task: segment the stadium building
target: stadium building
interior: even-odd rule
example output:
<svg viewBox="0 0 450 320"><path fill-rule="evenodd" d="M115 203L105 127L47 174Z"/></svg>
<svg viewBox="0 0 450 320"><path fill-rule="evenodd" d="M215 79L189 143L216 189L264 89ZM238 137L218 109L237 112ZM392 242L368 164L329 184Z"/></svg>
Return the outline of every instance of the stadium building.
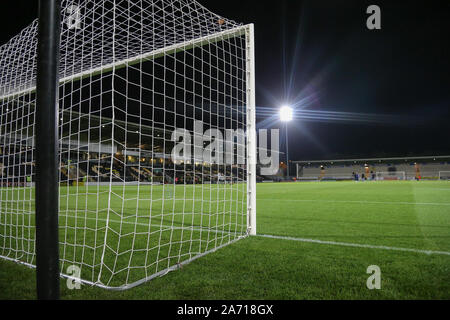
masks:
<svg viewBox="0 0 450 320"><path fill-rule="evenodd" d="M420 156L418 157L402 157L380 158L358 159L322 160L300 161L293 161L296 169L296 179L299 181L318 180L322 173L321 166L324 166L325 171L324 180L354 180L357 173L359 180L411 180L415 179L434 180L448 180L450 176L450 156Z"/></svg>

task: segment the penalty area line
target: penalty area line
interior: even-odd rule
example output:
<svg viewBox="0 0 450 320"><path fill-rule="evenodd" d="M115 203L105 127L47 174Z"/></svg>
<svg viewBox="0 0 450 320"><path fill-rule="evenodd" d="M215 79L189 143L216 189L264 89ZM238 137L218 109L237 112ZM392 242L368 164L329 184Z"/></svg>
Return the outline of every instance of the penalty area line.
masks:
<svg viewBox="0 0 450 320"><path fill-rule="evenodd" d="M386 250L397 251L409 252L425 254L429 255L433 254L450 256L450 252L445 251L425 250L416 249L410 248L406 248L385 246L364 244L351 243L343 242L327 241L314 239L300 238L286 236L282 236L263 234L257 234L256 236L258 237L274 239L296 241L301 242L321 244L328 245L342 246L363 248L374 249Z"/></svg>

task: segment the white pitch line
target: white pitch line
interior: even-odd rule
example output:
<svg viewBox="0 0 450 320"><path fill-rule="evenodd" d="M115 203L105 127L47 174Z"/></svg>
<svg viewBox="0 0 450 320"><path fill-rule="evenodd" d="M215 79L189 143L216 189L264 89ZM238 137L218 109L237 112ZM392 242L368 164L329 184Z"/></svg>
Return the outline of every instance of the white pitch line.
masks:
<svg viewBox="0 0 450 320"><path fill-rule="evenodd" d="M450 203L445 202L441 203L425 202L405 202L391 201L393 202L385 201L376 201L354 200L334 200L312 199L268 199L266 198L262 199L260 198L256 201L271 201L294 202L313 202L336 203L344 203L367 204L387 204L392 205L390 204L409 205L419 205L442 206L450 206Z"/></svg>
<svg viewBox="0 0 450 320"><path fill-rule="evenodd" d="M327 241L312 239L291 237L287 236L268 235L264 234L260 234L255 236L266 238L286 240L302 242L322 244L328 245L332 245L352 247L375 249L387 250L420 253L429 255L434 254L442 255L446 255L450 256L450 252L443 251L425 250L415 249L411 248L407 248L384 246L374 245L351 243L341 242Z"/></svg>
<svg viewBox="0 0 450 320"><path fill-rule="evenodd" d="M334 245L352 247L387 250L420 253L429 255L433 254L442 255L446 255L450 256L450 252L443 251L425 250L384 246L351 243L341 242L327 241L312 239L291 237L287 236L282 236L261 234L257 234L256 237L270 238L273 239L286 240L302 242L322 244L329 245ZM132 225L136 224L137 225L155 227L160 227L177 230L181 229L185 229L195 231L213 232L220 233L231 233L223 230L212 230L207 228L197 227L181 227L164 225L156 224L148 224L136 222L113 220L110 219L109 222L128 224ZM106 219L90 217L77 217L81 219L94 220L107 221ZM75 216L67 215L62 215L71 218L75 218Z"/></svg>

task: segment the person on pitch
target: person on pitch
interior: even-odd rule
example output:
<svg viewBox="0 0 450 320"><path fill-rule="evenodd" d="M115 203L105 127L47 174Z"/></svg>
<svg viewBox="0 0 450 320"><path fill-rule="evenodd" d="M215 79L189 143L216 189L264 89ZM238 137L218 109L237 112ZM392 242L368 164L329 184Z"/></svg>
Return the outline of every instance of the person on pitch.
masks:
<svg viewBox="0 0 450 320"><path fill-rule="evenodd" d="M319 181L320 181L324 178L325 174L325 169L323 165L321 165L320 168L320 172Z"/></svg>
<svg viewBox="0 0 450 320"><path fill-rule="evenodd" d="M370 176L370 168L368 164L365 164L364 168L365 172L364 176L365 178L366 181Z"/></svg>
<svg viewBox="0 0 450 320"><path fill-rule="evenodd" d="M419 181L421 179L420 168L419 164L417 163L414 164L415 168L415 177L416 181Z"/></svg>

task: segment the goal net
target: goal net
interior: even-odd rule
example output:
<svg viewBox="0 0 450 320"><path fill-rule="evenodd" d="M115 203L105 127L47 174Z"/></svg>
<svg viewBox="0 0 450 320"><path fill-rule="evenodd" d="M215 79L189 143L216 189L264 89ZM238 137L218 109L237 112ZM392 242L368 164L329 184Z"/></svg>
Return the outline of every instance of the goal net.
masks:
<svg viewBox="0 0 450 320"><path fill-rule="evenodd" d="M439 180L450 180L450 171L439 171Z"/></svg>
<svg viewBox="0 0 450 320"><path fill-rule="evenodd" d="M60 186L59 209L60 267L63 276L73 276L72 270L79 270L82 282L106 288L126 289L176 269L182 265L255 232L255 138L253 26L239 24L215 14L193 0L92 0L62 0L62 13L59 81L59 136ZM35 249L35 125L37 20L0 48L0 257L34 267L36 262Z"/></svg>
<svg viewBox="0 0 450 320"><path fill-rule="evenodd" d="M406 175L404 171L389 171L387 172L376 172L376 179L379 180L406 180Z"/></svg>

